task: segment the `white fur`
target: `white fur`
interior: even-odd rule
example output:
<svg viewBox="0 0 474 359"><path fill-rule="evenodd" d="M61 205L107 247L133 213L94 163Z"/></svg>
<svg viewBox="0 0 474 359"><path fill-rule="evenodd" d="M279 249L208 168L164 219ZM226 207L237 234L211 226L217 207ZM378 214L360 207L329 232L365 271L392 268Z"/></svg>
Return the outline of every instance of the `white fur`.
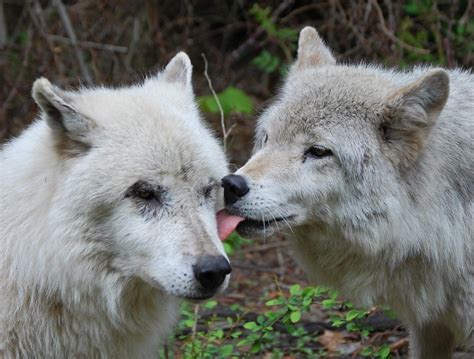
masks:
<svg viewBox="0 0 474 359"><path fill-rule="evenodd" d="M180 52L162 72L137 85L113 89L101 87L68 92L56 88L45 79L36 80L32 93L42 110L41 117L18 138L5 145L0 156L0 358L70 358L74 357L151 358L165 337L170 334L177 317L180 298L201 298L215 294L203 292L194 278L192 266L201 255L226 255L216 231L215 214L222 201L218 181L227 171L226 159L220 146L201 120L195 104L191 83L191 64L186 54ZM144 181L163 191L163 203L145 202L129 189L138 181ZM206 197L203 192L210 184L212 189ZM226 288L228 277L219 289Z"/></svg>

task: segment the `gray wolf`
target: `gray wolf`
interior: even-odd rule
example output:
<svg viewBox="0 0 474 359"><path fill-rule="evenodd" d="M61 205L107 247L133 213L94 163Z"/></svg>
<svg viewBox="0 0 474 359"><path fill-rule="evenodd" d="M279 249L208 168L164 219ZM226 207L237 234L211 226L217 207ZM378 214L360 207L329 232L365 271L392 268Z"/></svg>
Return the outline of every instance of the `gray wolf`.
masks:
<svg viewBox="0 0 474 359"><path fill-rule="evenodd" d="M42 77L34 83L32 93L41 110L41 117L18 137L4 146L0 154L0 357L13 358L151 358L172 329L177 317L181 298L202 300L222 291L227 285L231 268L218 237L215 212L224 205L219 180L227 173L227 162L222 149L200 117L194 99L191 82L192 65L186 53L178 53L162 72L148 78L141 84L119 88L84 88L77 91L63 91Z"/></svg>
<svg viewBox="0 0 474 359"><path fill-rule="evenodd" d="M473 250L474 172L474 76L469 71L436 69L424 67L404 72L367 65L350 65L338 64L315 30L307 26L300 34L298 55L275 102L265 111L258 121L254 152L248 162L234 174L223 179L227 211L219 214L221 233L223 237L236 227L244 235L263 235L285 230L293 239L297 256L309 275L315 282L335 287L347 298L364 305L389 304L407 325L411 334L411 354L413 358L449 358L455 345L472 345L474 333L474 258Z"/></svg>

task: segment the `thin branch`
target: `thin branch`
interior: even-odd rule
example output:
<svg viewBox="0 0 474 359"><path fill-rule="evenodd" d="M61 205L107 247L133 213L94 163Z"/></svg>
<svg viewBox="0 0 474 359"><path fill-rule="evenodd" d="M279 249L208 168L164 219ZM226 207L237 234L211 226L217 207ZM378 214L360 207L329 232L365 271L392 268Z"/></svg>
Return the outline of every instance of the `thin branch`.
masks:
<svg viewBox="0 0 474 359"><path fill-rule="evenodd" d="M208 85L215 100L217 104L220 114L220 121L223 137L223 142L224 152L227 148L227 139L233 129L235 125L235 123L228 131L226 128L224 113L222 106L218 97L213 87L212 82L208 74L208 62L206 57L204 53L200 54L203 58L205 67L204 71L204 75L208 82Z"/></svg>
<svg viewBox="0 0 474 359"><path fill-rule="evenodd" d="M78 44L78 41L74 30L68 14L64 5L61 0L53 0L54 5L57 7L59 14L64 25L67 33L75 52L76 56L82 75L84 79L87 84L92 84L92 78L88 69L85 63L83 54Z"/></svg>
<svg viewBox="0 0 474 359"><path fill-rule="evenodd" d="M26 69L28 66L30 58L30 54L32 46L32 29L31 24L27 30L27 41L23 57L22 66L16 78L13 86L6 98L0 109L0 113L5 113L8 107L9 102L18 94L18 89L24 76Z"/></svg>
<svg viewBox="0 0 474 359"><path fill-rule="evenodd" d="M0 0L0 49L1 49L6 46L7 42L7 31L3 5L3 0Z"/></svg>
<svg viewBox="0 0 474 359"><path fill-rule="evenodd" d="M197 327L199 312L200 307L199 304L196 304L194 307L194 321L192 329L192 339L194 340L196 336L197 331Z"/></svg>
<svg viewBox="0 0 474 359"><path fill-rule="evenodd" d="M237 63L242 58L253 48L257 46L257 39L267 31L261 26L258 27L253 34L249 36L249 38L236 49L232 51L231 55L230 55L233 63ZM275 23L282 12L283 13L295 0L286 0L281 2L279 6L274 10L271 16L271 22Z"/></svg>
<svg viewBox="0 0 474 359"><path fill-rule="evenodd" d="M82 48L89 48L113 52L123 53L127 53L128 48L124 46L120 46L109 44L104 44L95 42L87 41L77 41L77 44ZM48 38L54 41L68 45L74 46L70 38L65 37L58 35L51 34L47 34Z"/></svg>
<svg viewBox="0 0 474 359"><path fill-rule="evenodd" d="M382 10L376 0L371 0L372 3L377 13L380 23L380 27L383 33L393 41L395 42L403 48L418 54L428 54L431 52L428 50L419 48L408 44L401 40L397 37L387 28Z"/></svg>

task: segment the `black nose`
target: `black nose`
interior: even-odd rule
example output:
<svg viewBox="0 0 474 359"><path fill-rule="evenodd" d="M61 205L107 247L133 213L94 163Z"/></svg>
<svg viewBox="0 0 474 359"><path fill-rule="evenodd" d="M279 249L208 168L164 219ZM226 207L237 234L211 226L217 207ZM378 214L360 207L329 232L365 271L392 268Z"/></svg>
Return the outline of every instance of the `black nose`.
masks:
<svg viewBox="0 0 474 359"><path fill-rule="evenodd" d="M231 205L242 197L250 191L248 187L245 179L243 176L231 174L222 178L221 184L224 189L224 197L226 205Z"/></svg>
<svg viewBox="0 0 474 359"><path fill-rule="evenodd" d="M198 281L205 290L213 291L217 289L224 281L227 274L231 273L231 267L229 263L225 257L221 256L205 256L198 259L197 263L193 267L194 275Z"/></svg>

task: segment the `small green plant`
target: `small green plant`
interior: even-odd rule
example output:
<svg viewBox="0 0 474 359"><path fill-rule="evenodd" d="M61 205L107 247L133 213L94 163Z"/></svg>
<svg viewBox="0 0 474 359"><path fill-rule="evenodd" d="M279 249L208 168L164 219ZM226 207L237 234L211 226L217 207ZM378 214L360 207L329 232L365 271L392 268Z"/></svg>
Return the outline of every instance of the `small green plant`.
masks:
<svg viewBox="0 0 474 359"><path fill-rule="evenodd" d="M250 354L256 354L264 350L270 350L279 336L279 332L275 331L275 325L279 323L284 325L287 332L297 339L297 345L291 350L295 353L313 354L313 351L306 346L307 342L312 340L304 328L298 328L294 325L301 320L302 313L308 312L318 289L314 287L309 287L302 289L299 284L291 286L289 296L286 296L280 289L280 293L277 298L268 300L265 305L272 308L272 310L266 311L257 317L256 321L251 321L244 324L244 328L250 332L247 336L236 345L239 346L250 346Z"/></svg>
<svg viewBox="0 0 474 359"><path fill-rule="evenodd" d="M359 335L363 346L357 352L364 357L386 359L390 358L390 346L386 344L379 346L365 344L372 329L363 323L369 314L369 310L355 308L351 302L338 300L338 292L329 288L321 286L303 288L297 284L290 287L288 291L283 291L276 281L277 289L276 297L272 292L272 298L265 298L265 307L269 308L250 320L251 313L245 310L242 305L235 303L229 307L233 314L220 317L216 314L206 316L206 320L199 320L199 311L206 310L211 313L216 309L218 302L212 300L198 306L185 303L182 308L182 318L179 325L179 339L182 343L180 353L183 358L215 358L254 357L263 353L271 353L271 358L281 358L286 355L322 357L328 354L324 348L313 349L318 338L308 331L300 324L303 314L309 312L314 304L331 311L336 310L343 313L330 316L330 322L334 328L344 327L347 331ZM291 338L291 348L281 348L282 338Z"/></svg>
<svg viewBox="0 0 474 359"><path fill-rule="evenodd" d="M229 307L234 315L228 315L224 318L214 315L208 316L205 322L199 320L199 310L206 310L210 311L216 308L217 302L212 300L198 306L185 303L182 308L182 318L179 325L179 340L183 342L180 351L183 358L221 358L246 357L250 358L263 353L272 353L270 358L281 358L285 355L324 356L328 353L323 349L315 350L311 348L317 339L313 334L308 332L299 324L303 314L310 311L312 305L319 305L328 310L342 310L343 314L330 316L330 321L333 327L338 328L344 326L346 330L359 335L363 346L359 351L360 355L371 358L390 359L390 346L386 344L380 346L364 345L373 329L363 324L369 313L368 309L356 309L351 302L339 300L337 291L322 286L302 288L299 284L292 285L288 292L284 292L277 284L278 290L276 298L266 299L265 305L268 309L251 320L246 319L251 315L240 304L234 304ZM291 348L283 350L280 346L282 336L293 338ZM206 328L198 331L198 324Z"/></svg>
<svg viewBox="0 0 474 359"><path fill-rule="evenodd" d="M259 4L254 4L249 12L254 18L261 28L264 29L271 43L275 43L280 50L279 53L272 53L266 49L262 51L250 62L260 70L266 73L271 74L278 71L283 75L287 70L288 65L292 60L292 54L296 47L296 42L298 37L298 33L296 30L286 27L280 27L273 21L271 13L272 9L269 7L262 8Z"/></svg>
<svg viewBox="0 0 474 359"><path fill-rule="evenodd" d="M223 329L215 326L217 316L211 316L207 323L207 331L197 331L199 308L211 310L216 307L217 303L215 300L211 300L201 305L194 305L194 311L190 310L190 303L184 303L182 307L182 317L179 326L181 332L187 332L187 334L180 335L179 339L185 341L181 349L181 353L184 358L197 358L201 359L216 358L230 358L234 353L234 346L231 342L223 343L239 334L238 332L227 331L227 335ZM227 323L234 321L229 317Z"/></svg>
<svg viewBox="0 0 474 359"><path fill-rule="evenodd" d="M260 54L251 61L251 63L264 72L270 74L276 71L280 68L281 60L279 57L272 54L268 51L267 50L263 50Z"/></svg>

